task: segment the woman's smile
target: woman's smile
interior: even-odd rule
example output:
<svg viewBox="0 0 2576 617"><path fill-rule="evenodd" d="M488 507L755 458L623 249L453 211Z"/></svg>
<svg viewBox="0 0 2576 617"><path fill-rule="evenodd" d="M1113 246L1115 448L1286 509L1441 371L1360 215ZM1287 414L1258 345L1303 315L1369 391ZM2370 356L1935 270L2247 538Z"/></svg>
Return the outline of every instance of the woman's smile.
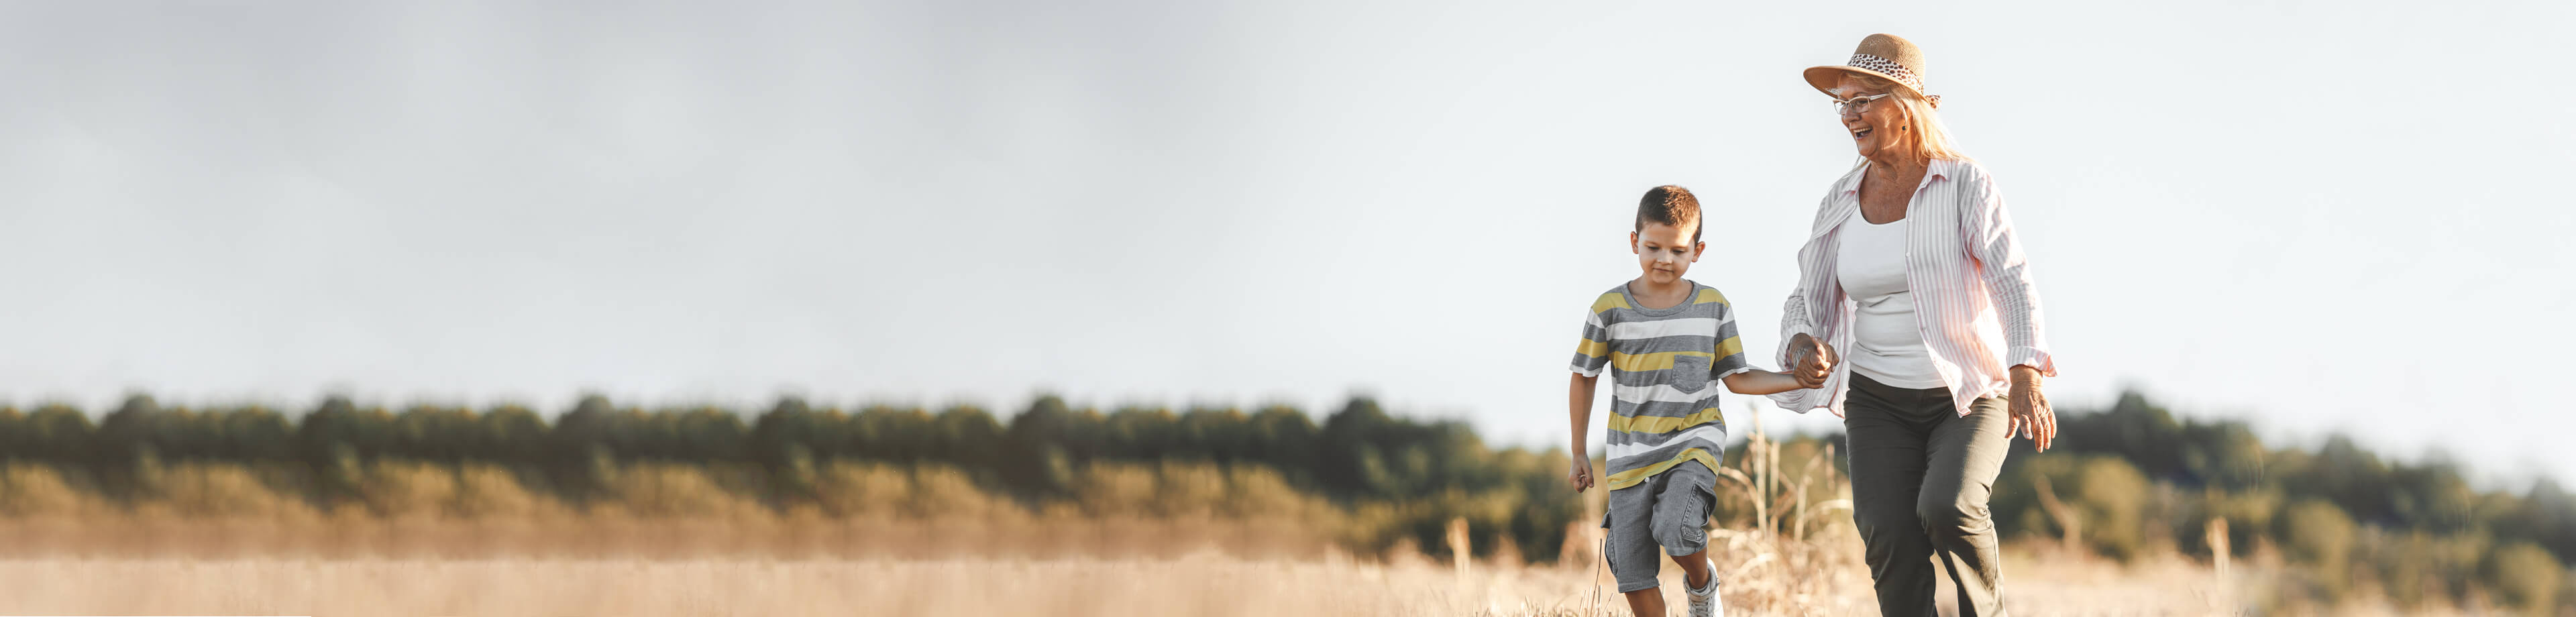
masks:
<svg viewBox="0 0 2576 617"><path fill-rule="evenodd" d="M1863 115L1850 115L1842 119L1847 130L1856 143L1867 143L1877 128L1871 120Z"/></svg>

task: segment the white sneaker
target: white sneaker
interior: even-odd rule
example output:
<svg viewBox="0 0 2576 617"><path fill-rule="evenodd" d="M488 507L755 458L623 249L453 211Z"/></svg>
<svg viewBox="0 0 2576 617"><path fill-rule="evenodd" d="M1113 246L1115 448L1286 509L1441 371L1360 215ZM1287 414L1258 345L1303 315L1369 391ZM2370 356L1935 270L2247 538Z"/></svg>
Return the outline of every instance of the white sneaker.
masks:
<svg viewBox="0 0 2576 617"><path fill-rule="evenodd" d="M1715 565L1712 559L1708 566L1710 573L1710 579L1706 585L1699 589L1685 588L1688 597L1689 615L1693 617L1723 617L1724 613L1718 597L1718 578L1715 572Z"/></svg>

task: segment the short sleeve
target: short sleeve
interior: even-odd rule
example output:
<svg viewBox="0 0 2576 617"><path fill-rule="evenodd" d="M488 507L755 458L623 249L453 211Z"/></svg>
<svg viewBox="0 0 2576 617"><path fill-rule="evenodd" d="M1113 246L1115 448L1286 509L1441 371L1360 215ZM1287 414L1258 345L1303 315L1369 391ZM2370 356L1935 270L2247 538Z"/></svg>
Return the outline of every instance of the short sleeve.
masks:
<svg viewBox="0 0 2576 617"><path fill-rule="evenodd" d="M1609 360L1609 343L1611 338L1605 316L1609 312L1597 310L1586 314L1581 337L1570 367L1572 371L1587 377L1596 377L1607 367Z"/></svg>
<svg viewBox="0 0 2576 617"><path fill-rule="evenodd" d="M1720 379L1734 374L1753 370L1749 363L1737 328L1735 316L1731 306L1720 297L1716 308L1717 316L1715 360L1711 363L1712 379Z"/></svg>

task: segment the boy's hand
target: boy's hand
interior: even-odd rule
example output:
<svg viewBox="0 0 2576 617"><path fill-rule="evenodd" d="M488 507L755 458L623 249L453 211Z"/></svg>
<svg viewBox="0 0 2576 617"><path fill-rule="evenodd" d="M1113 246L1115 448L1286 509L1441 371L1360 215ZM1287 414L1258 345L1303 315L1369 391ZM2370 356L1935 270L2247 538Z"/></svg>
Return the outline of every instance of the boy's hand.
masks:
<svg viewBox="0 0 2576 617"><path fill-rule="evenodd" d="M1582 492L1594 485L1591 466L1587 456L1579 453L1573 457L1569 478L1570 483L1576 492Z"/></svg>

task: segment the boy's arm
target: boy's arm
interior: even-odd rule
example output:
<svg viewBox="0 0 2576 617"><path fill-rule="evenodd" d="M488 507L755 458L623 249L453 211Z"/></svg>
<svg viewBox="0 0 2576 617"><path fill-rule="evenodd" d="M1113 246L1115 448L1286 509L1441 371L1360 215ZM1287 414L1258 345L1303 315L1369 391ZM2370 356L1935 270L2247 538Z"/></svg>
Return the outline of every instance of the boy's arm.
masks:
<svg viewBox="0 0 2576 617"><path fill-rule="evenodd" d="M1572 460L1569 469L1569 482L1577 493L1586 490L1595 483L1587 449L1589 418L1599 375L1609 370L1610 343L1613 339L1608 328L1604 301L1597 299L1594 306L1586 315L1581 339L1570 363L1572 374L1569 390L1569 411Z"/></svg>
<svg viewBox="0 0 2576 617"><path fill-rule="evenodd" d="M1579 492L1589 489L1594 483L1587 450L1589 419L1598 378L1577 373L1572 373L1569 390L1569 412L1572 441L1569 480L1575 491Z"/></svg>
<svg viewBox="0 0 2576 617"><path fill-rule="evenodd" d="M1749 370L1728 375L1722 379L1730 391L1739 394L1764 395L1815 387L1803 385L1794 377L1785 373L1773 371Z"/></svg>

